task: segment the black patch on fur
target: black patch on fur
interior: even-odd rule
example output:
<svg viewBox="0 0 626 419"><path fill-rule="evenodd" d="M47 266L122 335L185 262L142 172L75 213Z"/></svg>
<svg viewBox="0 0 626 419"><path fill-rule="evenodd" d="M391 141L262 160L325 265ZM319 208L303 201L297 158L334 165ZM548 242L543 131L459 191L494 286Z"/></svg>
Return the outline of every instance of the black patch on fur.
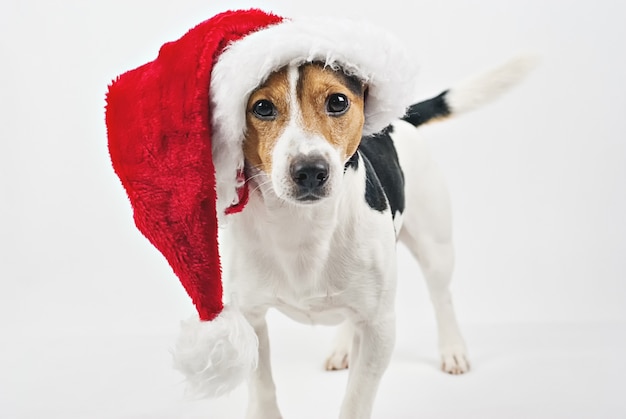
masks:
<svg viewBox="0 0 626 419"><path fill-rule="evenodd" d="M389 126L379 133L371 136L363 137L356 153L347 162L345 168L357 169L360 162L359 153L365 166L366 176L365 200L372 209L382 212L386 210L388 200L393 218L397 212L403 213L405 207L404 184L404 175L400 167L396 150L389 134L394 130Z"/></svg>
<svg viewBox="0 0 626 419"><path fill-rule="evenodd" d="M378 133L373 135L372 137L376 137L378 138L386 136L389 137L389 135L393 133L394 131L394 127L391 125L389 125L384 128Z"/></svg>
<svg viewBox="0 0 626 419"><path fill-rule="evenodd" d="M451 112L446 100L447 90L437 96L427 100L411 105L408 109L406 114L401 119L410 123L416 127L428 122L433 119L450 116Z"/></svg>
<svg viewBox="0 0 626 419"><path fill-rule="evenodd" d="M387 209L387 202L384 190L378 177L371 163L367 157L363 156L366 174L366 179L365 198L370 208L378 211L383 212Z"/></svg>
<svg viewBox="0 0 626 419"><path fill-rule="evenodd" d="M364 97L364 88L363 84L361 80L355 76L348 75L342 71L338 74L343 78L344 83L347 87L350 90L356 95L360 97Z"/></svg>

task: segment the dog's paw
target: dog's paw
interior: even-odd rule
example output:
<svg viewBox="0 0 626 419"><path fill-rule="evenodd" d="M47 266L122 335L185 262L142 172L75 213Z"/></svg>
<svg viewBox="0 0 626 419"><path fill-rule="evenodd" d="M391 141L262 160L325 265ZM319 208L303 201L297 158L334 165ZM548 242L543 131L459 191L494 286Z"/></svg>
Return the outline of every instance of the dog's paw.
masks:
<svg viewBox="0 0 626 419"><path fill-rule="evenodd" d="M443 371L449 374L456 375L464 374L470 370L470 366L466 350L463 346L455 346L451 347L448 347L441 350L441 356L442 362L441 367Z"/></svg>
<svg viewBox="0 0 626 419"><path fill-rule="evenodd" d="M347 369L349 365L349 352L342 350L336 350L328 357L325 364L325 368L327 371L340 370Z"/></svg>

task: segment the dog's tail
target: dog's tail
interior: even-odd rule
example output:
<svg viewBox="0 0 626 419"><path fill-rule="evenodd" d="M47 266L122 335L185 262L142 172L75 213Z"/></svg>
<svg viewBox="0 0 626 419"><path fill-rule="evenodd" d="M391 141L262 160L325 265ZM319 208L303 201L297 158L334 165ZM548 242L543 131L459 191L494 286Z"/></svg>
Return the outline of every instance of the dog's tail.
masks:
<svg viewBox="0 0 626 419"><path fill-rule="evenodd" d="M537 59L536 55L525 54L512 59L501 65L491 70L460 83L455 87L449 89L434 97L415 104L411 105L402 119L417 127L428 122L443 119L475 109L495 99L522 80L535 66Z"/></svg>

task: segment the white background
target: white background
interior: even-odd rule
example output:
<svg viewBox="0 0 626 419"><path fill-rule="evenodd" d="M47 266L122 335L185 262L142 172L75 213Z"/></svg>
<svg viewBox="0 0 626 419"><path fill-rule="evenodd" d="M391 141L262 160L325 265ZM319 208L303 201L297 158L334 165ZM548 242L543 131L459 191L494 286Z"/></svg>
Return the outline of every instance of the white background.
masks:
<svg viewBox="0 0 626 419"><path fill-rule="evenodd" d="M519 86L498 101L474 113L423 128L448 179L453 200L458 264L453 288L458 314L473 356L474 371L466 377L448 377L438 372L433 317L417 266L400 247L398 346L376 407L375 417L625 417L626 409L619 383L626 370L626 283L624 279L626 240L626 107L625 6L617 1L534 0L523 2L445 0L364 2L224 1L2 1L0 9L0 418L62 417L105 418L240 417L246 389L240 389L229 398L190 405L180 401L180 377L170 370L167 350L174 342L179 321L192 313L193 307L162 257L135 229L127 199L109 164L104 123L104 99L108 83L117 75L154 58L161 44L177 38L194 25L225 9L258 6L292 18L302 15L336 15L371 20L402 37L421 63L418 99L423 99L525 50L540 53L541 65ZM279 398L286 417L332 417L337 413L346 374L324 374L319 371L331 331L296 325L273 314L271 323Z"/></svg>

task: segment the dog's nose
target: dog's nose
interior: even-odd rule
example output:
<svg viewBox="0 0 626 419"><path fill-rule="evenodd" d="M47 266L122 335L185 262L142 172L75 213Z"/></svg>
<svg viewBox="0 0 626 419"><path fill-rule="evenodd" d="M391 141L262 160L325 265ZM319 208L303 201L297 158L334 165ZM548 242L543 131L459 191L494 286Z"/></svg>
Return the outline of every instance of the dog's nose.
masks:
<svg viewBox="0 0 626 419"><path fill-rule="evenodd" d="M295 183L301 188L307 190L312 190L320 187L326 183L329 173L329 164L323 159L318 158L314 159L304 159L295 161L291 166L291 176Z"/></svg>

